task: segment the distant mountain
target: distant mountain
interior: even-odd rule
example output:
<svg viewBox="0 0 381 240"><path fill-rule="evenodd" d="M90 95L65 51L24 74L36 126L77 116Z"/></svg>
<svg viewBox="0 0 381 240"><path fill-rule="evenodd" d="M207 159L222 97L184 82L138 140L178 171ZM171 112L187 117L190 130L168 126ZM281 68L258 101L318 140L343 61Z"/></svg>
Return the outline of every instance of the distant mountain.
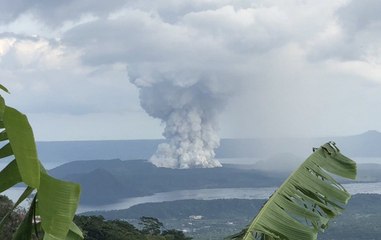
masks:
<svg viewBox="0 0 381 240"><path fill-rule="evenodd" d="M318 147L328 141L332 140L336 142L338 147L349 157L381 157L381 133L376 131L369 131L362 134L350 136L338 137L314 138L288 138L248 139L222 139L220 146L216 151L216 158L268 158L281 153L291 153L303 159L312 152L312 147ZM44 162L51 162L62 163L80 160L111 159L121 159L125 160L144 159L148 159L156 150L157 145L165 140L116 140L114 141L86 141L38 142L37 145L40 159Z"/></svg>
<svg viewBox="0 0 381 240"><path fill-rule="evenodd" d="M295 155L291 153L281 153L259 161L254 164L253 168L266 172L279 173L285 173L289 174L290 173L298 167L305 159L302 158Z"/></svg>
<svg viewBox="0 0 381 240"><path fill-rule="evenodd" d="M159 140L111 141L73 142L39 143L42 157L56 154L60 158L77 158L91 159L66 163L49 171L53 176L80 183L83 189L81 201L82 205L93 205L113 203L124 198L145 196L160 192L183 190L218 188L244 188L276 186L311 153L311 146L318 146L329 139L266 139L262 140L248 139L227 139L223 140L217 152L219 157L230 157L259 156L263 159L251 165L233 165L225 164L223 168L205 169L174 169L158 168L144 159L154 152ZM374 131L370 131L356 136L329 138L335 141L344 154L354 159L358 156L365 157L381 157L381 133ZM381 164L367 164L358 166L358 181L381 181ZM129 161L116 159L106 160L93 160L102 157L116 157L121 155L125 156ZM140 160L130 160L135 156L141 156Z"/></svg>
<svg viewBox="0 0 381 240"><path fill-rule="evenodd" d="M127 189L120 181L120 180L107 170L103 169L96 169L90 172L78 175L69 175L64 178L68 180L72 180L81 184L81 204L90 203L104 203L115 202L116 200L124 198L127 194L126 193ZM134 190L133 188L128 189L130 194L137 194L139 193L133 192Z"/></svg>
<svg viewBox="0 0 381 240"><path fill-rule="evenodd" d="M340 146L341 150L348 155L355 157L381 157L381 133L377 131L373 130L372 131L368 131L362 134L356 135L354 136L338 137L332 139L337 142L338 146Z"/></svg>
<svg viewBox="0 0 381 240"><path fill-rule="evenodd" d="M122 160L118 159L111 159L109 160L87 160L75 161L63 164L58 167L54 168L48 171L51 173L51 174L59 178L62 178L69 175L83 174L93 172L94 170L101 169L119 169L125 166L125 164ZM134 165L135 161L131 161L128 165ZM146 164L142 164L143 167Z"/></svg>
<svg viewBox="0 0 381 240"><path fill-rule="evenodd" d="M204 169L200 168L196 169L175 169L159 168L144 160L132 160L128 161L114 160L92 160L87 161L76 161L64 164L49 171L53 176L70 181L80 183L82 188L81 205L101 205L115 203L124 198L148 196L156 193L183 190L222 188L242 188L271 187L278 186L290 173L291 169L286 169L283 171L278 167L273 170L266 165L266 169L259 170L255 168L256 165L248 167L227 164L220 168ZM359 164L357 181L364 182L374 182L381 181L381 165L377 164ZM278 156L274 159L270 160L269 165L278 163L282 160L282 156ZM283 159L287 159L287 154ZM349 180L341 180L347 182Z"/></svg>
<svg viewBox="0 0 381 240"><path fill-rule="evenodd" d="M121 160L100 160L96 161L75 161L50 170L51 175L64 179L80 183L82 187L81 205L94 205L112 203L116 202L122 198L144 196L151 195L155 193L180 190L217 188L244 188L272 186L279 185L284 178L283 176L264 173L254 169L241 169L231 165L226 165L221 168L215 168L207 169L203 168L193 169L175 169L159 168L146 161L140 160L121 161Z"/></svg>

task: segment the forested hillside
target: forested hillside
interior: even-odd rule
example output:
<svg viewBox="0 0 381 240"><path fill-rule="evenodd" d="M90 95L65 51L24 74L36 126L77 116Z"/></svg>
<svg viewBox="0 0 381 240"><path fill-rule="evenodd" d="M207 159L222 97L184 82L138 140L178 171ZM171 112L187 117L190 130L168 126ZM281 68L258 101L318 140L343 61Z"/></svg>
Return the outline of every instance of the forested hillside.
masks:
<svg viewBox="0 0 381 240"><path fill-rule="evenodd" d="M220 240L224 237L236 232L243 228L257 213L265 200L222 199L220 200L187 200L159 203L143 204L132 207L126 210L86 213L92 215L102 215L107 219L127 219L129 222L137 224L140 216L149 214L151 216L159 218L167 227L185 230L196 240ZM319 235L319 240L364 240L379 239L381 228L381 203L381 195L375 194L358 194L353 196L343 214L332 222L326 232Z"/></svg>

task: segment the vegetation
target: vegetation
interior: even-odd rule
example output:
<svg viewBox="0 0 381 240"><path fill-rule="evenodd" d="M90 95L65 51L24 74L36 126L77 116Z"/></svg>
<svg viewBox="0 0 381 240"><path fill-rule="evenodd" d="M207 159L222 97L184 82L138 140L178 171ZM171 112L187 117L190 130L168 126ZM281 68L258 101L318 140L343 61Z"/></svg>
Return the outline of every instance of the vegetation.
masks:
<svg viewBox="0 0 381 240"><path fill-rule="evenodd" d="M140 224L142 227L140 230L126 221L118 220L106 220L101 216L75 216L74 221L83 231L84 238L87 240L191 240L192 238L187 236L181 231L173 229L165 229L163 224L157 218L149 217L140 217ZM10 211L12 212L6 225L4 225L0 232L0 239L11 239L16 230L26 215L26 211L21 207L13 210L13 203L7 196L0 195L0 218L4 217ZM32 239L37 240L37 237L33 232ZM40 235L44 233L39 232Z"/></svg>
<svg viewBox="0 0 381 240"><path fill-rule="evenodd" d="M140 216L149 214L157 218L168 228L180 229L185 230L187 235L199 240L220 240L227 236L239 231L246 226L259 211L265 202L263 199L221 199L217 200L185 200L157 203L148 203L135 206L125 210L102 212L95 212L90 214L100 214L109 220L116 219L125 219L137 226L140 220ZM376 204L381 202L381 195L377 194L355 194L351 199L342 215L339 216L329 223L329 229L324 232L319 234L318 240L365 240L378 239L381 232L381 204ZM189 217L193 215L202 215L202 219L193 219Z"/></svg>
<svg viewBox="0 0 381 240"><path fill-rule="evenodd" d="M132 225L126 222L117 220L111 221L105 221L104 217L98 216L76 216L74 220L75 222L83 231L84 236L86 240L104 240L113 239L118 240L131 239L142 240L146 238Z"/></svg>
<svg viewBox="0 0 381 240"><path fill-rule="evenodd" d="M76 216L74 220L79 227L83 229L84 235L86 240L148 240L191 240L192 238L185 236L183 232L174 229L166 230L162 230L164 226L158 219L150 217L142 217L140 224L144 227L140 230L136 228L128 222L120 220L106 220L101 216Z"/></svg>
<svg viewBox="0 0 381 240"><path fill-rule="evenodd" d="M9 164L0 172L0 193L21 182L27 186L24 192L15 204L1 220L0 227L4 232L4 226L8 225L15 226L8 221L12 221L13 209L30 196L34 196L29 209L20 223L16 231L11 237L15 240L25 240L32 239L32 233L35 232L37 238L43 237L44 240L62 239L73 240L83 239L82 233L76 225L72 222L79 200L80 190L80 185L59 180L50 176L44 168L38 158L36 148L33 132L26 116L15 109L6 105L4 100L0 95L0 142L3 144L0 150L0 160L5 159L11 160ZM6 88L0 85L0 89L9 92ZM9 236L5 239L11 239Z"/></svg>
<svg viewBox="0 0 381 240"><path fill-rule="evenodd" d="M318 231L323 231L327 228L329 220L335 217L343 211L343 206L348 202L350 195L329 173L333 174L346 178L355 179L356 175L356 163L343 155L340 152L333 142L329 142L318 149L314 149L314 153L291 175L269 199L264 205L258 214L246 228L239 233L227 238L227 239L242 240L266 239L271 240L278 239L295 240L293 239L316 240Z"/></svg>
<svg viewBox="0 0 381 240"><path fill-rule="evenodd" d="M161 232L162 227L163 229L163 224L156 218L150 217L146 217L144 216L140 218L140 222L139 224L143 226L142 228L142 232L146 234L153 235L159 235Z"/></svg>
<svg viewBox="0 0 381 240"><path fill-rule="evenodd" d="M8 197L1 195L0 196L0 220L10 212L12 213L9 216L7 221L0 230L0 239L12 239L12 235L15 233L17 228L22 221L26 213L25 210L20 208L13 210L13 203Z"/></svg>

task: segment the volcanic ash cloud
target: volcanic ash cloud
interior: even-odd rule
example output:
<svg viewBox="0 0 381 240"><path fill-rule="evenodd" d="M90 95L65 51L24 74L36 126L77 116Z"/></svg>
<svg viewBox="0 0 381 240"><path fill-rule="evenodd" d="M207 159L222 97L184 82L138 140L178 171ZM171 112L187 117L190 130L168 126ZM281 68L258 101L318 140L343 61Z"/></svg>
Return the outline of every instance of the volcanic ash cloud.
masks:
<svg viewBox="0 0 381 240"><path fill-rule="evenodd" d="M217 117L225 105L227 92L223 91L218 80L200 79L174 79L167 76L156 76L159 80L154 80L154 78L131 78L131 82L140 88L140 100L142 106L151 117L161 119L165 126L163 135L167 141L159 145L156 152L150 159L153 164L159 167L187 169L185 168L206 168L221 167L220 163L214 159L215 155L215 150L219 145L220 139L218 135Z"/></svg>

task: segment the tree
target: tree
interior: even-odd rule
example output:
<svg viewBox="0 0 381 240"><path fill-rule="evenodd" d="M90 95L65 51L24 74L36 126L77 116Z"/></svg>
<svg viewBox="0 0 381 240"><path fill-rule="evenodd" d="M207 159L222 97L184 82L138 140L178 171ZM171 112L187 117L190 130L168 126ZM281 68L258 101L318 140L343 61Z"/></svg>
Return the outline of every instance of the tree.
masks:
<svg viewBox="0 0 381 240"><path fill-rule="evenodd" d="M143 216L140 219L139 225L142 225L142 232L145 234L155 235L159 235L161 234L161 230L163 226L163 222L162 224L157 218Z"/></svg>
<svg viewBox="0 0 381 240"><path fill-rule="evenodd" d="M190 240L193 238L189 237L186 237L184 233L181 231L173 229L161 231L161 230L164 226L157 218L144 216L140 218L140 221L139 225L142 225L142 230L140 231L144 234L149 235L151 235L147 237L150 239L154 239L173 240ZM159 236L165 237L163 238L159 238Z"/></svg>
<svg viewBox="0 0 381 240"><path fill-rule="evenodd" d="M33 132L26 116L15 109L6 105L4 99L0 95L0 140L3 144L0 150L0 160L4 158L9 158L13 159L0 173L0 193L21 182L27 186L24 192L15 204L2 219L0 223L0 229L4 229L6 223L12 215L14 209L29 196L34 195L31 205L24 218L20 224L12 239L16 240L21 239L26 240L31 239L33 230L38 234L40 231L44 236L44 240L54 239L73 240L83 239L82 233L79 229L72 221L79 202L80 185L56 179L50 176L42 165L38 158ZM0 85L0 89L6 92L9 92L4 86Z"/></svg>
<svg viewBox="0 0 381 240"><path fill-rule="evenodd" d="M74 220L79 227L84 230L85 239L88 240L134 240L190 240L193 238L186 237L182 231L174 230L175 229L160 231L163 225L158 219L150 217L142 217L142 220L147 227L140 231L132 225L125 221L119 220L106 220L101 216L76 216Z"/></svg>
<svg viewBox="0 0 381 240"><path fill-rule="evenodd" d="M173 229L169 230L164 230L161 235L164 236L166 240L190 240L193 238L185 236L185 234L181 231Z"/></svg>
<svg viewBox="0 0 381 240"><path fill-rule="evenodd" d="M12 236L15 232L17 228L22 221L25 215L25 210L23 209L16 209L13 211L13 202L7 196L1 195L0 196L0 220L8 214L8 212L13 212L9 215L9 216L7 221L0 230L0 239L12 239Z"/></svg>
<svg viewBox="0 0 381 240"><path fill-rule="evenodd" d="M86 240L110 240L108 239L117 240L126 240L130 239L139 240L146 240L145 236L137 229L132 225L125 221L117 220L109 221L105 220L102 216L76 216L74 220L77 225L84 231L84 235Z"/></svg>
<svg viewBox="0 0 381 240"><path fill-rule="evenodd" d="M348 202L350 195L329 173L337 175L346 178L355 179L356 175L356 163L350 159L341 154L339 150L333 142L328 142L318 149L314 149L314 153L291 175L269 199L264 205L258 214L247 227L238 234L229 237L226 239L243 240L272 240L276 239L285 240L316 240L318 231L324 231L328 226L329 220L340 214L343 210L344 205Z"/></svg>

